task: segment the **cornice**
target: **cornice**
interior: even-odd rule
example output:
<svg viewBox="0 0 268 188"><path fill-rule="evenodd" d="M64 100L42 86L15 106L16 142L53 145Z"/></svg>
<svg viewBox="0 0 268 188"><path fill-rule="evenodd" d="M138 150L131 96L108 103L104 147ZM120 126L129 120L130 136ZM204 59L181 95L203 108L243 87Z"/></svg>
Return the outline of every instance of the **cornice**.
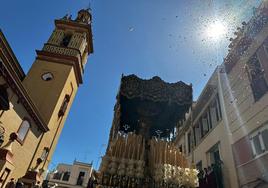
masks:
<svg viewBox="0 0 268 188"><path fill-rule="evenodd" d="M37 55L36 59L41 60L48 61L54 63L59 63L67 65L70 65L74 67L74 70L77 82L78 85L83 83L82 77L82 73L80 69L80 62L79 57L71 56L49 52L41 50L42 51L36 50Z"/></svg>
<svg viewBox="0 0 268 188"><path fill-rule="evenodd" d="M18 76L19 76L20 80L23 80L25 78L25 74L16 57L7 41L7 40L1 30L0 28L0 48L4 51L6 56L11 60L12 60L11 63L12 63L12 67Z"/></svg>
<svg viewBox="0 0 268 188"><path fill-rule="evenodd" d="M16 72L18 67L13 68L16 64L20 67L13 52L11 51L10 47L6 45L8 41L3 41L1 37L0 39L0 75L3 76L6 81L13 91L17 94L19 99L36 124L41 130L45 132L49 130L46 124L45 124L41 115L37 109L23 85L22 82L22 74L18 74L18 72ZM16 60L16 62L13 61Z"/></svg>

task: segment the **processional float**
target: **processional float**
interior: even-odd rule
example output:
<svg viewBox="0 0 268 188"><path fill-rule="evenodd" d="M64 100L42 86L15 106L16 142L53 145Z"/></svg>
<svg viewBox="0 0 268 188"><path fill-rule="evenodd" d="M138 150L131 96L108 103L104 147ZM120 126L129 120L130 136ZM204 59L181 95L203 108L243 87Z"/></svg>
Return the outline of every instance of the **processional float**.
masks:
<svg viewBox="0 0 268 188"><path fill-rule="evenodd" d="M172 83L163 82L158 76L148 80L141 79L134 75L122 76L121 83L114 111L114 117L112 126L110 133L109 143L105 154L102 159L99 171L98 183L103 187L134 188L144 188L197 187L198 183L197 175L198 171L188 164L187 160L178 148L172 141L171 136L175 134L175 130L179 122L183 120L192 103L192 87L182 82Z"/></svg>

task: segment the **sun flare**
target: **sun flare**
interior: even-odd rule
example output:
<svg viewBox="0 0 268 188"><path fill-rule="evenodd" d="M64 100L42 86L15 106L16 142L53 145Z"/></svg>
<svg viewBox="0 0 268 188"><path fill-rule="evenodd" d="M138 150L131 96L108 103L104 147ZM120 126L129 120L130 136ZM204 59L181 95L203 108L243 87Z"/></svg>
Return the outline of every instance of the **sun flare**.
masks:
<svg viewBox="0 0 268 188"><path fill-rule="evenodd" d="M216 41L217 41L223 38L224 36L227 32L227 30L225 26L222 22L218 21L214 22L208 26L206 33L208 37Z"/></svg>

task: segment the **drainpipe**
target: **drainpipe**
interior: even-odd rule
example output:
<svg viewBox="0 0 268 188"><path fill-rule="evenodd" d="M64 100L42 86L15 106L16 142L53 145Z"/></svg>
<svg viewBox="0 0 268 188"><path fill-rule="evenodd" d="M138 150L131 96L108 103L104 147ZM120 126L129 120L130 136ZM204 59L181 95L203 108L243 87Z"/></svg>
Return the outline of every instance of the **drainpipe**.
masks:
<svg viewBox="0 0 268 188"><path fill-rule="evenodd" d="M42 140L45 133L43 132L39 141L35 149L34 153L30 162L28 166L27 171L29 171L32 164L35 156L40 145Z"/></svg>
<svg viewBox="0 0 268 188"><path fill-rule="evenodd" d="M46 164L47 158L50 152L52 146L54 142L55 138L58 133L59 128L62 121L62 116L59 123L60 124L58 124L56 132L53 138L50 146L49 149L47 156L42 167L43 169L45 165ZM43 133L40 139L36 148L33 156L30 163L29 164L28 168L26 169L29 171L32 164L35 156L40 145L45 133Z"/></svg>
<svg viewBox="0 0 268 188"><path fill-rule="evenodd" d="M45 160L41 169L43 169L47 161L47 159L49 155L49 154L51 151L51 149L53 145L57 135L58 135L59 129L61 125L63 119L63 115L60 119L60 120L58 124L57 129L54 135L51 143L49 147L48 153Z"/></svg>

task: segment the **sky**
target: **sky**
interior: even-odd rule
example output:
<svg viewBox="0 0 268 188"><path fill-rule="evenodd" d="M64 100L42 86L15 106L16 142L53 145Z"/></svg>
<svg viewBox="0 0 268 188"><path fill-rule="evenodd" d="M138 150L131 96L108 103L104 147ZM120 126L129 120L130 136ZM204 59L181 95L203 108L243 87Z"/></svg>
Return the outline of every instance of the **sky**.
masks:
<svg viewBox="0 0 268 188"><path fill-rule="evenodd" d="M74 18L79 10L91 6L93 18L92 22L94 53L89 56L84 76L84 83L80 87L66 122L49 168L54 169L58 163L71 163L75 160L86 162L93 162L95 168L100 164L100 157L104 152L107 144L109 132L113 117L113 109L120 82L121 75L135 74L142 78L150 78L156 75L169 82L183 81L188 84L193 84L194 98L196 100L217 65L221 64L228 50L229 39L237 27L241 25L241 21L247 21L251 15L253 6L257 6L261 0L122 0L48 0L44 1L36 0L21 1L17 0L1 1L0 14L0 27L12 48L23 69L27 73L36 56L35 50L40 50L51 34L54 28L54 20L62 17L67 13L72 14ZM217 39L208 35L208 31L214 23L221 23L226 31Z"/></svg>

